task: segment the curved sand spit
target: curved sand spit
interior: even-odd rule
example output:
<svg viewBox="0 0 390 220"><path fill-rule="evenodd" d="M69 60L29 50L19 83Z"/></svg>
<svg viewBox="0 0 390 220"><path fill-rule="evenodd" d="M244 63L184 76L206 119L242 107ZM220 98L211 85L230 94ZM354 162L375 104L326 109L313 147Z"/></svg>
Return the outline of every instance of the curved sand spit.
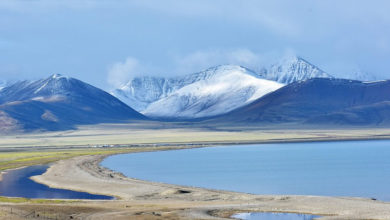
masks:
<svg viewBox="0 0 390 220"><path fill-rule="evenodd" d="M40 176L32 177L36 181L54 187L116 196L118 200L108 201L86 201L80 202L80 206L105 207L102 211L83 216L87 218L124 218L141 216L145 214L155 217L166 217L188 219L214 219L220 217L225 217L235 212L246 211L268 211L289 212L308 213L328 216L321 219L390 219L390 203L360 198L348 198L313 196L273 196L255 195L181 186L150 182L128 178L99 166L99 162L103 159L103 156L83 156L57 162L49 168L47 172Z"/></svg>

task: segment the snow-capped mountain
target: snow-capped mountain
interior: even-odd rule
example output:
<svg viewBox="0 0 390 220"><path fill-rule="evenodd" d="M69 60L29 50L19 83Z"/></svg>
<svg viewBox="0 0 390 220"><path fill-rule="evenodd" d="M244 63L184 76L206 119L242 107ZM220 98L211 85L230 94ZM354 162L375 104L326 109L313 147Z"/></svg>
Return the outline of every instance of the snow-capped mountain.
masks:
<svg viewBox="0 0 390 220"><path fill-rule="evenodd" d="M81 81L76 79L58 74L54 74L47 78L34 81L24 80L26 81L20 81L3 88L0 94L0 103L17 101L38 100L44 101L47 100L52 100L53 98L57 98L61 99L69 97L82 96L86 95L91 96L97 94L95 93L104 92L99 89Z"/></svg>
<svg viewBox="0 0 390 220"><path fill-rule="evenodd" d="M111 94L115 96L131 107L140 112L147 108L149 104L158 100L166 96L172 92L186 85L191 82L185 82L185 80L181 78L167 78L146 76L144 77L138 77L131 80L120 88L112 91Z"/></svg>
<svg viewBox="0 0 390 220"><path fill-rule="evenodd" d="M75 125L84 124L90 124L108 122L117 122L132 119L146 119L143 115L135 111L113 96L107 93L102 90L76 79L55 74L49 77L50 78L34 81L23 81L15 83L0 90L0 113L6 116L8 121L12 120L17 122L23 129L31 130L35 129L54 130L58 130L74 128Z"/></svg>
<svg viewBox="0 0 390 220"><path fill-rule="evenodd" d="M197 118L214 116L225 113L252 102L262 96L283 86L282 84L272 81L257 78L255 74L244 68L237 66L220 66L218 67L209 69L202 73L196 82L187 85L173 92L166 97L150 104L142 113L151 117L178 118Z"/></svg>
<svg viewBox="0 0 390 220"><path fill-rule="evenodd" d="M300 57L291 57L283 59L279 62L257 73L244 67L232 65L223 65L211 68L201 72L184 76L172 77L167 78L146 76L134 78L119 88L112 91L111 94L115 96L136 110L148 116L155 117L173 117L190 118L207 117L225 113L249 103L257 97L258 98L282 86L282 84L288 84L297 81L306 80L312 78L333 78L333 77Z"/></svg>
<svg viewBox="0 0 390 220"><path fill-rule="evenodd" d="M294 56L292 57L284 58L277 63L272 65L268 68L263 68L259 74L266 79L276 81L285 84L289 84L296 81L306 80L312 78L332 78L334 77L325 72L314 65L303 59L299 57Z"/></svg>
<svg viewBox="0 0 390 220"><path fill-rule="evenodd" d="M125 84L121 87L110 92L115 96L139 112L143 112L150 104L160 100L167 97L176 91L186 86L202 80L207 80L211 78L218 73L219 77L223 71L231 71L234 69L251 75L255 77L259 77L256 73L244 67L229 65L220 65L222 66L213 67L201 72L183 76L171 77L167 78L147 76L134 78Z"/></svg>

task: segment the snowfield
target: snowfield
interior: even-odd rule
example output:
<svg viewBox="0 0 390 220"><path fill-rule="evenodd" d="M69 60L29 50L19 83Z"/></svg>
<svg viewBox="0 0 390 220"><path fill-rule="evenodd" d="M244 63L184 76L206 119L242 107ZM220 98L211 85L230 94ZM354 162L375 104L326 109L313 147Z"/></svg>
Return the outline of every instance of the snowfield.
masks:
<svg viewBox="0 0 390 220"><path fill-rule="evenodd" d="M183 87L175 91L166 97L150 104L142 113L148 116L153 117L178 118L193 118L208 117L226 113L249 103L283 86L283 84L268 80L257 78L245 69L237 66L223 66L216 69L206 78Z"/></svg>

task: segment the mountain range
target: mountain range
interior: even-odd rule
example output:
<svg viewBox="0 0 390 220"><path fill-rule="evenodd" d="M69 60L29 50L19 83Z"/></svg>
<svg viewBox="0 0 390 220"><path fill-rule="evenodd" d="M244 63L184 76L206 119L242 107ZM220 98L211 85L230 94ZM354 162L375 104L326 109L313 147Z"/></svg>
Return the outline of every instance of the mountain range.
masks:
<svg viewBox="0 0 390 220"><path fill-rule="evenodd" d="M297 81L318 77L324 77L331 78L333 77L300 57L291 57L271 66L268 70L263 70L258 73L245 67L232 65L223 65L207 69L198 73L183 76L173 77L154 77L150 76L136 77L126 83L121 87L112 91L111 94L115 96L136 110L150 117L157 118L198 118L209 117L229 112L234 109L245 105L264 95L281 87L286 84Z"/></svg>
<svg viewBox="0 0 390 220"><path fill-rule="evenodd" d="M126 123L136 120L196 120L211 125L215 123L249 125L311 124L320 125L390 125L390 81L363 82L361 81L335 78L301 58L297 57L271 66L268 70L257 72L241 66L231 65L216 66L197 73L176 77L156 77L146 76L134 78L118 89L113 90L111 94L77 79L56 74L44 79L33 81L21 81L14 83L4 83L0 85L0 132L14 131L51 130L75 129L78 125L102 123Z"/></svg>
<svg viewBox="0 0 390 220"><path fill-rule="evenodd" d="M272 81L258 78L254 73L247 69L242 67L225 65L211 68L199 73L188 76L193 83L182 85L180 89L173 91L166 96L150 104L142 113L150 117L159 118L169 118L180 119L185 118L189 119L194 118L210 117L228 112L251 102L266 94L282 87L282 84Z"/></svg>
<svg viewBox="0 0 390 220"><path fill-rule="evenodd" d="M34 81L21 81L5 87L0 92L0 128L3 132L8 129L34 130L38 129L45 130L57 130L72 129L81 124L91 124L107 122L121 122L131 120L142 120L147 118L108 93L104 91L74 78L66 77L57 74L45 79Z"/></svg>
<svg viewBox="0 0 390 220"><path fill-rule="evenodd" d="M304 81L300 81L292 83L255 101L250 104L226 114L211 120L210 122L224 122L248 124L275 124L286 123L327 124L358 125L377 125L390 123L390 81L365 82L343 79L315 78Z"/></svg>

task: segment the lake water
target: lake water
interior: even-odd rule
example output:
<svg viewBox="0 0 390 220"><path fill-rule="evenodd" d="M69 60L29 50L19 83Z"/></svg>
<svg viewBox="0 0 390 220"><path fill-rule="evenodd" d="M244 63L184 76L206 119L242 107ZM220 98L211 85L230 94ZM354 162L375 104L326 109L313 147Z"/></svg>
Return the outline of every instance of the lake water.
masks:
<svg viewBox="0 0 390 220"><path fill-rule="evenodd" d="M12 170L4 174L3 173L3 178L0 182L0 196L16 197L35 198L58 199L113 199L113 197L101 195L96 195L87 193L61 189L51 188L45 185L41 184L35 182L30 179L31 176L40 175L44 173L47 170L48 166L44 165L37 165L15 170Z"/></svg>
<svg viewBox="0 0 390 220"><path fill-rule="evenodd" d="M127 176L145 180L175 184L201 187L259 194L281 194L367 197L390 201L390 141L359 141L294 143L228 146L166 151L113 155L105 159L101 164L110 169L121 172Z"/></svg>
<svg viewBox="0 0 390 220"><path fill-rule="evenodd" d="M281 213L263 212L260 212L256 213L241 213L233 215L232 217L237 219L248 220L310 220L315 219L321 217L321 216L307 214L289 213Z"/></svg>

